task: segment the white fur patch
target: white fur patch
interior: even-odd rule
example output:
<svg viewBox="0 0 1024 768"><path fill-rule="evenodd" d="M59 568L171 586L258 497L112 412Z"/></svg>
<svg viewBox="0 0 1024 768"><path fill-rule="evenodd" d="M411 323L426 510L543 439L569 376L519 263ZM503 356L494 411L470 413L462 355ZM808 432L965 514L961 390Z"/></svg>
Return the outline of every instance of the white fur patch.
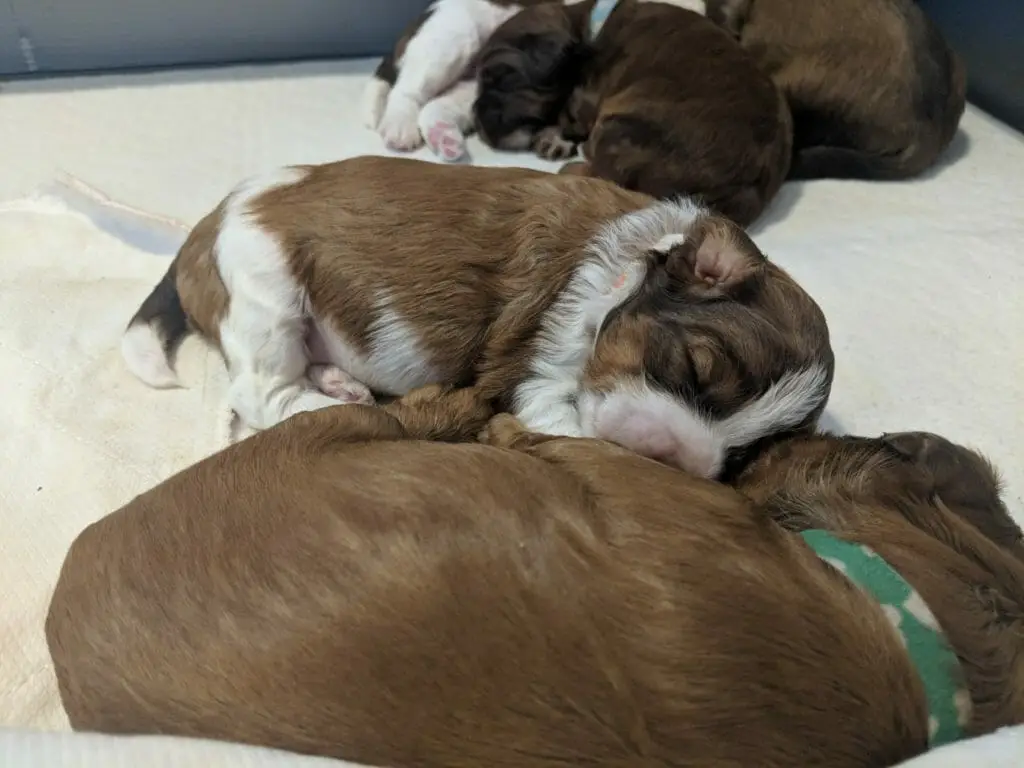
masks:
<svg viewBox="0 0 1024 768"><path fill-rule="evenodd" d="M429 15L407 44L401 58L397 63L398 74L378 126L378 131L389 147L404 150L416 149L422 142L418 121L420 109L431 100L443 93L466 75L472 62L487 40L499 26L521 9L519 5L500 6L485 0L435 0Z"/></svg>
<svg viewBox="0 0 1024 768"><path fill-rule="evenodd" d="M472 107L479 90L477 81L473 79L460 81L442 94L428 102L419 112L418 121L418 128L427 145L438 158L446 162L456 162L466 155L466 135L472 127L473 121Z"/></svg>
<svg viewBox="0 0 1024 768"><path fill-rule="evenodd" d="M374 76L365 86L363 94L363 119L366 127L376 130L386 107L389 94L391 90L391 85L385 81Z"/></svg>
<svg viewBox="0 0 1024 768"><path fill-rule="evenodd" d="M385 296L378 301L377 315L369 330L369 352L364 354L324 320L313 319L318 339L311 339L311 353L316 363L331 363L377 392L392 395L403 395L419 387L440 382L441 378L435 371L414 327L400 317L391 307L391 300Z"/></svg>
<svg viewBox="0 0 1024 768"><path fill-rule="evenodd" d="M517 388L513 400L514 413L530 430L547 434L574 436L584 436L576 401L580 387L580 378L593 350L597 333L609 313L629 297L645 276L645 252L668 235L682 236L703 211L690 200L659 202L608 222L588 246L589 258L580 265L564 291L547 312L540 334L540 347L532 363L532 375Z"/></svg>
<svg viewBox="0 0 1024 768"><path fill-rule="evenodd" d="M123 335L121 341L121 350L122 356L130 372L150 387L159 388L174 388L180 386L179 378L171 367L165 354L162 341L154 328L148 324L141 323L129 326Z"/></svg>
<svg viewBox="0 0 1024 768"><path fill-rule="evenodd" d="M653 246L651 250L661 253L668 253L673 248L686 242L687 237L683 234L668 234L662 238Z"/></svg>
<svg viewBox="0 0 1024 768"><path fill-rule="evenodd" d="M609 392L584 392L579 399L583 434L617 443L638 453L678 467L699 476L712 478L718 475L730 450L750 444L763 437L798 425L822 402L826 392L827 373L823 367L814 367L786 374L763 394L725 419L714 420L666 393L655 390L640 380L627 380Z"/></svg>
<svg viewBox="0 0 1024 768"><path fill-rule="evenodd" d="M337 401L316 390L306 375L308 364L305 343L307 296L290 272L282 246L276 237L253 220L250 210L252 201L268 190L297 183L304 178L306 172L295 168L287 168L251 180L238 187L229 198L215 248L215 256L219 272L231 298L227 314L220 325L221 345L228 364L229 383L228 403L248 427L265 429L298 412L336 405Z"/></svg>

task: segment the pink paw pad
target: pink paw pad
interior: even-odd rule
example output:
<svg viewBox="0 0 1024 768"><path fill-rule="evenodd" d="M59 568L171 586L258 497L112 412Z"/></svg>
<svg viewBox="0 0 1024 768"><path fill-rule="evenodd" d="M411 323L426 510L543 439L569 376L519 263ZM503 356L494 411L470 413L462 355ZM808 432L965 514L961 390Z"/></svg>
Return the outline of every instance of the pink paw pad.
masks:
<svg viewBox="0 0 1024 768"><path fill-rule="evenodd" d="M432 124L428 130L426 140L433 152L447 162L453 162L462 158L466 152L465 139L462 133L456 125L450 122L443 121Z"/></svg>
<svg viewBox="0 0 1024 768"><path fill-rule="evenodd" d="M316 387L324 394L346 404L358 404L373 405L375 400L369 388L343 371L333 366L311 366L309 373L310 377Z"/></svg>

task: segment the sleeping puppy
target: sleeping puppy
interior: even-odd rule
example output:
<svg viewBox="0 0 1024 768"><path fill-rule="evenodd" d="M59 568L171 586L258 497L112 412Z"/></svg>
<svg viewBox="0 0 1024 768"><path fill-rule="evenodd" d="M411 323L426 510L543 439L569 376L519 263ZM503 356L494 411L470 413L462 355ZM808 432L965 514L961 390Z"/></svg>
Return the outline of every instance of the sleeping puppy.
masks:
<svg viewBox="0 0 1024 768"><path fill-rule="evenodd" d="M498 26L523 8L562 0L435 0L402 34L393 51L382 59L364 93L364 120L368 127L376 129L390 149L413 150L427 142L433 152L446 161L458 160L465 152L465 134L471 129L471 104L477 93L472 71L476 56L483 44Z"/></svg>
<svg viewBox="0 0 1024 768"><path fill-rule="evenodd" d="M812 424L826 404L834 371L825 318L813 300L783 271L769 262L739 228L686 201L660 202L601 181L516 169L458 167L394 158L365 157L325 165L290 168L243 184L196 226L165 276L133 317L121 344L129 369L153 387L177 384L168 356L190 327L218 347L228 365L230 404L245 426L262 430L297 412L348 402L372 402L371 392L397 396L427 384L475 385L538 432L602 437L705 476L716 476L731 452L776 432Z"/></svg>
<svg viewBox="0 0 1024 768"><path fill-rule="evenodd" d="M757 503L727 486L698 479L605 442L528 434L507 414L490 421L483 445L420 441L465 437L485 416L470 389L381 409L349 405L302 414L198 463L85 530L71 546L50 606L45 631L69 721L78 730L213 737L384 766L655 766L886 767L959 737L981 734L1024 719L1024 563L964 519L925 458L908 459L891 441L810 440L754 466L741 486ZM827 531L834 547L856 542L836 559L814 537L787 532L765 514ZM887 596L858 581L853 566L872 557L860 544L880 555ZM989 475L974 475L968 462L958 483L997 498Z"/></svg>
<svg viewBox="0 0 1024 768"><path fill-rule="evenodd" d="M748 54L718 26L690 9L692 0L678 3L619 0L593 42L586 46L592 1L572 6L539 6L523 10L499 28L484 48L478 64L480 93L473 109L481 138L497 148L520 149L530 147L547 160L572 155L581 141L585 162L567 166L566 171L603 178L656 197L693 196L744 227L755 220L775 195L788 171L792 144L792 121L784 97Z"/></svg>
<svg viewBox="0 0 1024 768"><path fill-rule="evenodd" d="M807 179L823 177L892 180L913 177L933 165L954 137L965 107L966 77L964 66L935 26L913 0L708 0L708 15L736 34L741 43L786 95L793 113L795 137L790 178Z"/></svg>

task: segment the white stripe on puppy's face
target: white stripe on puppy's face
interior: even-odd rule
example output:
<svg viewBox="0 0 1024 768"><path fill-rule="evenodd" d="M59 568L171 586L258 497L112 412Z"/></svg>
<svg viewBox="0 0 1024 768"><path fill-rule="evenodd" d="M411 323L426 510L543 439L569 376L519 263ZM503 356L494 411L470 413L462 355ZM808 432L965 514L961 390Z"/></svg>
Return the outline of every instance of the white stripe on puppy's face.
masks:
<svg viewBox="0 0 1024 768"><path fill-rule="evenodd" d="M812 367L788 373L770 386L763 394L724 419L711 419L686 402L655 389L640 379L625 379L606 392L585 392L580 396L579 410L583 435L614 442L642 455L682 469L701 477L714 478L720 473L731 450L751 444L764 437L799 426L828 396L828 373L821 365Z"/></svg>
<svg viewBox="0 0 1024 768"><path fill-rule="evenodd" d="M378 126L379 133L390 148L400 150L414 150L423 144L418 119L421 108L466 75L472 62L485 42L498 27L522 8L518 4L500 5L483 0L436 0L428 17L408 42L401 58L397 63L398 74Z"/></svg>

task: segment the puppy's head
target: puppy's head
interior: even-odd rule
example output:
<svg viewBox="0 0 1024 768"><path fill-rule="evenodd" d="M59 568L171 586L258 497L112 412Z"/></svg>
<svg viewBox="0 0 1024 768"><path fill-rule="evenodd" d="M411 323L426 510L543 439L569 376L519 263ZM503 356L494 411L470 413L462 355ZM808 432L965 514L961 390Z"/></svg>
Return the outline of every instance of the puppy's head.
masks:
<svg viewBox="0 0 1024 768"><path fill-rule="evenodd" d="M1000 480L993 466L979 453L928 432L889 433L878 438L808 434L770 444L737 476L737 487L757 502L778 510L783 518L808 505L820 508L816 515L840 514L840 506L814 502L837 497L896 509L910 503L940 503L1000 546L1024 560L1024 540L1001 498Z"/></svg>
<svg viewBox="0 0 1024 768"><path fill-rule="evenodd" d="M684 233L668 235L645 251L643 268L633 292L605 316L585 378L579 405L584 432L705 477L719 477L732 457L770 435L812 427L827 402L835 366L824 316L812 299L781 269L770 263L740 228L723 218L700 212Z"/></svg>
<svg viewBox="0 0 1024 768"><path fill-rule="evenodd" d="M479 95L473 107L475 123L482 139L493 147L509 150L529 149L538 130L557 122L560 113L578 83L586 56L590 12L594 1L571 4L544 3L522 10L499 27L484 46L477 60Z"/></svg>

